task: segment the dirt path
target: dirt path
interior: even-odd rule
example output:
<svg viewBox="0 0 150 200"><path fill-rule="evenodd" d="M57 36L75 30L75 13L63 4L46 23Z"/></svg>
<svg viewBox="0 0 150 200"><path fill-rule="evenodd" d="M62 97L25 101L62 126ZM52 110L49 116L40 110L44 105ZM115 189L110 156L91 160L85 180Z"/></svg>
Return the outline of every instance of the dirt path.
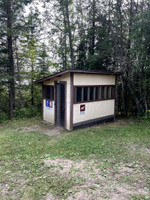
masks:
<svg viewBox="0 0 150 200"><path fill-rule="evenodd" d="M43 133L50 136L56 136L60 135L62 130L64 129L60 127L54 127L53 129L44 131Z"/></svg>
<svg viewBox="0 0 150 200"><path fill-rule="evenodd" d="M46 123L43 122L43 126L42 127L39 125L34 125L27 127L23 127L20 131L20 132L33 131L38 131L42 133L43 134L45 134L49 136L57 136L61 134L61 131L64 129L61 127L57 127L50 124Z"/></svg>

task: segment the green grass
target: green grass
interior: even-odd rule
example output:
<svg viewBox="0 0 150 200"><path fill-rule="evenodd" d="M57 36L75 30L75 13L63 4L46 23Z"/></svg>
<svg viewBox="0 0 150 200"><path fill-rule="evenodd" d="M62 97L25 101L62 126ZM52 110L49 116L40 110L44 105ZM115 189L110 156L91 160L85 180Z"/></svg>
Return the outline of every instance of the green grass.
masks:
<svg viewBox="0 0 150 200"><path fill-rule="evenodd" d="M149 196L143 195L132 195L130 199L131 200L149 200Z"/></svg>
<svg viewBox="0 0 150 200"><path fill-rule="evenodd" d="M56 158L67 159L77 161L87 160L89 162L104 163L95 167L99 168L107 177L107 169L109 168L113 169L114 174L118 169L120 163L135 170L139 170L142 175L146 175L143 186L147 188L150 183L150 179L146 174L149 174L150 158L149 149L150 151L150 124L148 121L142 122L133 120L133 121L128 120L125 124L105 125L72 131L63 131L60 136L49 136L42 134L41 130L53 128L48 125L44 125L40 120L32 119L33 120L15 121L0 126L0 189L0 199L46 199L46 195L50 192L57 196L57 199L65 199L73 189L76 186L82 185L85 180L81 177L74 176L68 177L54 170L52 174L49 169L53 170L53 166L47 166L43 163L45 159L58 159ZM134 178L127 177L122 176L119 181L125 183L132 185L134 185ZM29 127L37 124L42 129L38 130L25 130L24 127ZM133 196L133 199L139 199L139 196ZM60 170L62 170L64 166L60 166Z"/></svg>

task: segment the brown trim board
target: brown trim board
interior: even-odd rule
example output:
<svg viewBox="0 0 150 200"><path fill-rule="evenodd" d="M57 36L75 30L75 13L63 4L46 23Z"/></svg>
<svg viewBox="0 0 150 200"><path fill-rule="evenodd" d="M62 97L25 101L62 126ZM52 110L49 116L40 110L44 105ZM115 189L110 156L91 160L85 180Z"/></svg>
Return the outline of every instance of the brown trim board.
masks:
<svg viewBox="0 0 150 200"><path fill-rule="evenodd" d="M71 72L70 75L70 130L74 129L73 128L73 109L74 95L74 86L73 88L74 82L74 73Z"/></svg>
<svg viewBox="0 0 150 200"><path fill-rule="evenodd" d="M74 85L74 87L97 87L110 86L115 86L115 84L108 84L106 85Z"/></svg>
<svg viewBox="0 0 150 200"><path fill-rule="evenodd" d="M74 104L78 104L87 103L91 103L103 101L114 100L116 99L114 98L107 99L109 98L105 99L104 99L90 100L86 101L74 102Z"/></svg>
<svg viewBox="0 0 150 200"><path fill-rule="evenodd" d="M81 122L73 124L73 128L76 129L77 128L81 128L95 125L106 122L114 122L115 115L114 117L114 115L110 115L108 116L102 117L94 119Z"/></svg>
<svg viewBox="0 0 150 200"><path fill-rule="evenodd" d="M56 124L56 111L57 107L56 109L57 96L56 89L57 81L54 81L54 102L55 106L54 117L54 124Z"/></svg>
<svg viewBox="0 0 150 200"><path fill-rule="evenodd" d="M45 87L42 83L42 120L44 120L44 98L45 94L44 96Z"/></svg>
<svg viewBox="0 0 150 200"><path fill-rule="evenodd" d="M64 127L66 130L67 126L67 84L66 80L64 84L65 86L65 118Z"/></svg>
<svg viewBox="0 0 150 200"><path fill-rule="evenodd" d="M115 96L114 109L114 122L116 119L116 108L117 94L117 75L115 78Z"/></svg>

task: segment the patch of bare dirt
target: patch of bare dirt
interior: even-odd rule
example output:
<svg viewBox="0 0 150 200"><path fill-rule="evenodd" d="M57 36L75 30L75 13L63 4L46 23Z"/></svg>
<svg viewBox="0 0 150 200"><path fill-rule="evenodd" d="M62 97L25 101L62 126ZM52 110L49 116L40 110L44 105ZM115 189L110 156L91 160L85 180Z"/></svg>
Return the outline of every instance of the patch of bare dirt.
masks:
<svg viewBox="0 0 150 200"><path fill-rule="evenodd" d="M65 159L58 159L54 160L45 160L45 164L48 166L54 166L56 171L56 169L61 171L59 172L61 173L70 173L71 169L73 166L73 161Z"/></svg>
<svg viewBox="0 0 150 200"><path fill-rule="evenodd" d="M50 136L56 136L61 134L61 132L62 128L58 127L56 127L50 130L45 130L43 133Z"/></svg>
<svg viewBox="0 0 150 200"><path fill-rule="evenodd" d="M56 198L52 193L48 193L46 197L46 200L56 200Z"/></svg>
<svg viewBox="0 0 150 200"><path fill-rule="evenodd" d="M23 192L26 187L25 184L25 179L21 176L23 175L18 174L12 175L11 173L13 172L9 171L6 171L6 177L9 173L11 175L7 177L7 181L3 183L0 183L0 200L13 199L17 199L17 197L18 193Z"/></svg>
<svg viewBox="0 0 150 200"><path fill-rule="evenodd" d="M81 185L75 184L75 185L72 189L73 192L65 199L70 200L99 200L104 199L117 200L117 199L121 200L125 200L129 199L129 196L134 194L143 195L150 195L139 182L134 186L129 183L121 183L120 181L122 176L127 176L127 177L131 175L136 177L139 172L132 168L124 165L121 162L120 165L114 173L114 169L107 169L99 166L103 165L103 163L93 162L83 160L81 161L74 161L66 159L58 159L60 158L53 160L45 160L45 165L49 166L53 166L52 168L50 167L50 171L52 174L52 171L56 171L65 177L74 177L78 179L82 178L83 181ZM47 200L49 200L48 197Z"/></svg>
<svg viewBox="0 0 150 200"><path fill-rule="evenodd" d="M78 192L73 195L68 197L67 200L92 200L93 199L92 194L88 194L87 191L83 190L82 190Z"/></svg>
<svg viewBox="0 0 150 200"><path fill-rule="evenodd" d="M140 147L138 145L134 144L130 145L129 143L128 145L128 149L132 150L131 151L131 152L135 152L139 151Z"/></svg>
<svg viewBox="0 0 150 200"><path fill-rule="evenodd" d="M122 166L121 171L120 169L121 173L122 174L126 174L124 175L128 174L132 174L134 171L134 169L130 167Z"/></svg>
<svg viewBox="0 0 150 200"><path fill-rule="evenodd" d="M118 193L125 197L126 195L131 196L129 195L134 195L138 194L143 195L147 195L147 193L144 189L140 188L136 188L135 190L135 187L133 187L127 184L122 184L121 186L117 186L116 188L118 192Z"/></svg>
<svg viewBox="0 0 150 200"><path fill-rule="evenodd" d="M146 153L150 154L150 148L145 148L144 147L143 152L147 152Z"/></svg>
<svg viewBox="0 0 150 200"><path fill-rule="evenodd" d="M62 130L64 129L60 127L55 127L52 125L50 126L49 124L48 128L46 123L46 126L43 122L43 125L34 125L27 127L22 127L22 129L18 131L22 133L23 132L39 131L40 132L43 134L45 134L49 136L56 136L60 135Z"/></svg>
<svg viewBox="0 0 150 200"><path fill-rule="evenodd" d="M22 128L20 132L29 131L36 131L40 129L41 128L37 125L31 125L33 126L26 127L22 127Z"/></svg>
<svg viewBox="0 0 150 200"><path fill-rule="evenodd" d="M8 195L8 194L12 196L15 192L15 190L10 190L10 185L9 184L5 184L4 186L4 184L0 184L0 197L5 199Z"/></svg>
<svg viewBox="0 0 150 200"><path fill-rule="evenodd" d="M7 185L0 184L0 192L2 196L3 194L3 196L7 194L8 192L8 190Z"/></svg>
<svg viewBox="0 0 150 200"><path fill-rule="evenodd" d="M121 194L117 194L115 193L111 195L110 198L112 200L127 200L127 198L122 196L119 195Z"/></svg>

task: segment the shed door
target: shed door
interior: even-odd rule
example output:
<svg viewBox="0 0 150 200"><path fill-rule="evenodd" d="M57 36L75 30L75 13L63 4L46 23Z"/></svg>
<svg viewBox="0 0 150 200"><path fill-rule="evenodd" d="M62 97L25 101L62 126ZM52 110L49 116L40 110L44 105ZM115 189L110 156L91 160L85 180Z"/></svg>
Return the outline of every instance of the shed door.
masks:
<svg viewBox="0 0 150 200"><path fill-rule="evenodd" d="M62 126L65 127L65 83L56 83L56 98L55 100L56 104L55 111L56 109L55 114L55 121L56 125Z"/></svg>

